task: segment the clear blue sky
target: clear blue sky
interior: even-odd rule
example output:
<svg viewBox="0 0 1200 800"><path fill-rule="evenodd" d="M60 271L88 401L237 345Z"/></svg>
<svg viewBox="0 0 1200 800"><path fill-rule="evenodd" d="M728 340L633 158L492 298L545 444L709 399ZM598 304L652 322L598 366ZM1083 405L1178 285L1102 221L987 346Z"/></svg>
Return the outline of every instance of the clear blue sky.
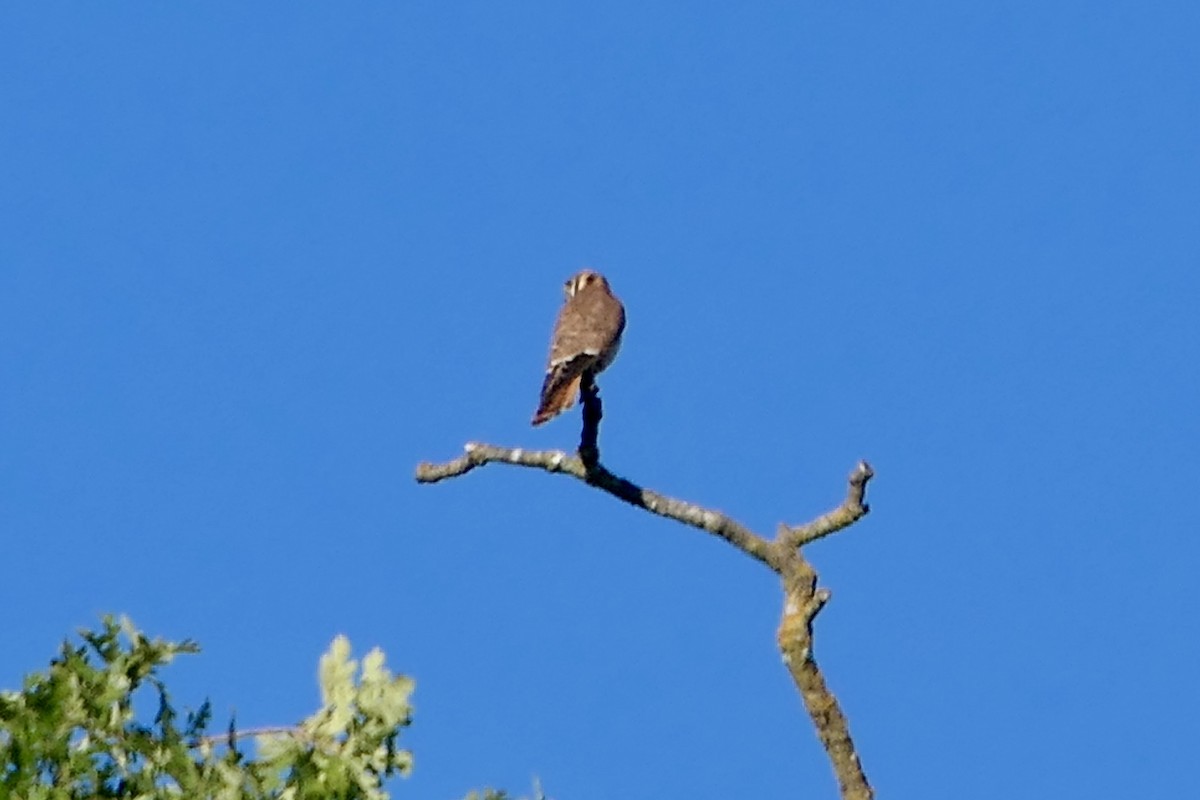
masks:
<svg viewBox="0 0 1200 800"><path fill-rule="evenodd" d="M832 776L774 646L780 591L768 571L704 534L635 511L572 481L500 466L429 488L412 480L417 461L455 457L469 438L530 447L573 447L578 417L529 429L562 280L586 264L606 272L629 312L624 351L604 379L603 455L612 470L672 494L717 506L764 533L832 507L859 457L876 465L869 518L810 553L835 598L819 621L817 654L850 719L869 775L883 798L1174 797L1192 791L1200 718L1197 633L1200 231L1200 5L1182 2L1041 2L991 4L697 3L119 4L7 4L0 17L0 604L6 609L0 687L45 664L65 633L121 611L155 634L199 639L206 651L169 671L180 701L211 699L246 725L292 722L317 706L316 659L339 631L416 678L415 773L396 796L451 799L485 783L527 791L535 774L558 800L834 796Z"/></svg>

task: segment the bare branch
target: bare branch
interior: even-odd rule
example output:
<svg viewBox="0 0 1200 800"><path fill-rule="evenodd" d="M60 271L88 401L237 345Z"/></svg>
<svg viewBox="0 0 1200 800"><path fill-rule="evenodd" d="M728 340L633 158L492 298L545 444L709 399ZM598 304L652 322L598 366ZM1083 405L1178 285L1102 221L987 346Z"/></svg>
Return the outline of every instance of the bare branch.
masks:
<svg viewBox="0 0 1200 800"><path fill-rule="evenodd" d="M535 451L518 448L508 448L485 444L470 442L465 445L465 454L450 461L439 464L422 463L417 466L416 478L419 483L433 483L462 475L478 467L493 462L506 463L519 466L539 468L549 472L562 471L564 463L576 459L564 451L558 450Z"/></svg>
<svg viewBox="0 0 1200 800"><path fill-rule="evenodd" d="M491 462L535 468L576 478L634 506L717 535L781 575L784 587L784 608L777 639L784 660L824 746L838 780L843 800L871 800L873 793L857 756L844 714L826 684L813 655L813 621L829 599L829 590L817 588L817 574L799 550L802 546L846 528L868 513L865 492L874 470L862 460L849 475L847 497L837 508L810 522L795 527L781 524L774 540L768 540L720 512L654 492L614 474L599 463L598 430L603 415L599 392L590 376L586 376L581 389L583 428L578 454L572 455L560 450L532 451L469 442L464 455L443 464L421 463L415 473L419 483L432 483L464 474Z"/></svg>
<svg viewBox="0 0 1200 800"><path fill-rule="evenodd" d="M630 504L716 535L730 543L746 554L762 562L777 571L775 563L776 551L771 542L719 511L705 508L696 504L666 496L639 486L610 472L602 466L597 466L586 475L587 482Z"/></svg>
<svg viewBox="0 0 1200 800"><path fill-rule="evenodd" d="M774 544L781 550L781 573L784 591L784 607L777 638L783 659L795 683L833 767L843 800L872 800L873 792L857 755L845 716L825 681L813 654L813 621L831 597L828 589L817 589L818 575L801 553L799 547L849 526L866 514L865 490L874 472L864 460L849 475L847 498L838 508L804 525L791 527L781 524Z"/></svg>
<svg viewBox="0 0 1200 800"><path fill-rule="evenodd" d="M469 442L463 456L442 464L421 463L417 468L416 479L422 483L432 483L464 474L477 467L494 462L541 469L548 472L568 475L598 488L629 504L708 532L726 540L745 553L779 571L773 562L778 552L771 542L722 513L652 491L614 474L598 463L589 468L582 458L558 450L534 451Z"/></svg>

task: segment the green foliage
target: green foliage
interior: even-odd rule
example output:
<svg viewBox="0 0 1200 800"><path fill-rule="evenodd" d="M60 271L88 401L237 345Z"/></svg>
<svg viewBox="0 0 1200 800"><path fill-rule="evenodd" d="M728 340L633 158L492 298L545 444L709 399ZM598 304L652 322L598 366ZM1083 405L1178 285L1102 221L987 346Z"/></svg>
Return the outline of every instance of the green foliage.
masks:
<svg viewBox="0 0 1200 800"><path fill-rule="evenodd" d="M470 792L464 800L517 800L504 791L487 788L482 793L475 791ZM548 800L541 787L539 782L535 781L534 787L535 792L533 800Z"/></svg>
<svg viewBox="0 0 1200 800"><path fill-rule="evenodd" d="M383 652L374 648L363 661L360 678L358 662L350 659L350 641L340 635L321 659L319 672L324 706L299 726L299 734L288 732L257 736L259 754L269 776L287 775L287 788L295 787L295 793L286 797L301 800L332 797L373 799L387 797L379 789L381 780L394 773L408 775L412 766L411 752L395 747L400 728L408 725L411 709L408 700L414 686L410 678L393 676L385 667ZM283 787L274 779L265 785L273 791Z"/></svg>
<svg viewBox="0 0 1200 800"><path fill-rule="evenodd" d="M323 707L297 726L258 733L253 755L239 749L249 732L239 732L232 724L224 735L208 734L211 712L208 702L181 720L158 673L177 655L199 652L195 643L149 640L128 621L105 618L99 631L81 631L82 644L65 643L47 671L26 677L21 692L0 692L0 797L30 800L211 798L215 800L386 800L381 782L393 775L408 775L412 765L411 753L398 747L399 733L410 723L412 680L386 670L382 652L373 649L360 664L350 658L350 644L344 637L336 638L319 665ZM138 689L156 694L159 706L150 725L140 720L133 707Z"/></svg>

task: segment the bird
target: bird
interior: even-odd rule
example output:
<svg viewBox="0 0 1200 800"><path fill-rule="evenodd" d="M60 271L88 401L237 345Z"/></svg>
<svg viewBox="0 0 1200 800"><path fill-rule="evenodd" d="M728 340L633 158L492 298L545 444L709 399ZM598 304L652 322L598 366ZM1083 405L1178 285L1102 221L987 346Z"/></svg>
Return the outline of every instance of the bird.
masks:
<svg viewBox="0 0 1200 800"><path fill-rule="evenodd" d="M532 419L532 426L541 425L572 406L584 381L589 381L611 364L618 351L625 326L625 313L623 305L613 293L606 278L595 270L583 269L564 283L565 301L558 314L552 335L548 363L537 410Z"/></svg>

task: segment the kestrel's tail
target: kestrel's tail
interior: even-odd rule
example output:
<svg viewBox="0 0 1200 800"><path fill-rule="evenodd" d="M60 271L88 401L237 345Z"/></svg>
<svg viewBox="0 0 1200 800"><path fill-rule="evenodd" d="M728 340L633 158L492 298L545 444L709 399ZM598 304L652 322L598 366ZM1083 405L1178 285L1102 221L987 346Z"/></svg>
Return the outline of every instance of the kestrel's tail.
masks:
<svg viewBox="0 0 1200 800"><path fill-rule="evenodd" d="M539 406L532 420L532 425L537 426L551 419L572 406L579 391L583 372L575 370L552 369L547 375L543 384Z"/></svg>

